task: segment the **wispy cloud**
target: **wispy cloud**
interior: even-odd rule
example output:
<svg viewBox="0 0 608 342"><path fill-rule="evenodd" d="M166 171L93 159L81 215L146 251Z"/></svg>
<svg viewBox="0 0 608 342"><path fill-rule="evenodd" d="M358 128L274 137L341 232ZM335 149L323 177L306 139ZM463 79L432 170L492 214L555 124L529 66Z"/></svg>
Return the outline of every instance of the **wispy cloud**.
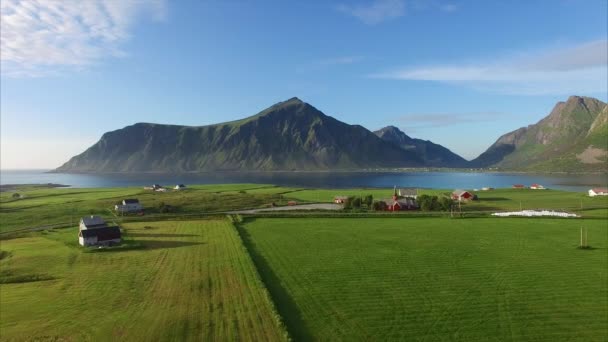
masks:
<svg viewBox="0 0 608 342"><path fill-rule="evenodd" d="M31 77L42 76L59 72L68 68L83 68L92 64L107 56L122 57L127 54L120 49L120 44L130 37L130 29L135 19L142 14L156 20L164 20L166 13L166 0L88 0L84 1L72 0L57 1L53 0L1 0L0 5L0 56L2 75L14 77Z"/></svg>
<svg viewBox="0 0 608 342"><path fill-rule="evenodd" d="M495 61L475 63L435 65L395 69L391 71L370 75L376 78L445 82L463 85L483 90L502 93L534 95L547 94L597 93L606 92L608 80L608 40L598 40L564 48L537 53L521 53L506 59L500 59Z"/></svg>
<svg viewBox="0 0 608 342"><path fill-rule="evenodd" d="M406 132L414 132L421 131L428 128L433 128L451 126L476 122L481 122L503 120L513 118L513 115L506 113L494 111L486 111L482 112L452 113L412 113L403 115L395 118L394 121L400 122Z"/></svg>
<svg viewBox="0 0 608 342"><path fill-rule="evenodd" d="M405 14L405 4L403 0L375 0L370 3L357 5L339 5L338 10L342 12L353 16L359 19L369 25L374 25L382 22L400 17Z"/></svg>
<svg viewBox="0 0 608 342"><path fill-rule="evenodd" d="M343 4L336 7L339 11L352 16L360 20L364 23L370 25L374 25L404 16L410 11L435 10L439 10L445 12L453 12L457 10L458 6L452 3L439 0L373 0L362 4L353 5L351 4Z"/></svg>

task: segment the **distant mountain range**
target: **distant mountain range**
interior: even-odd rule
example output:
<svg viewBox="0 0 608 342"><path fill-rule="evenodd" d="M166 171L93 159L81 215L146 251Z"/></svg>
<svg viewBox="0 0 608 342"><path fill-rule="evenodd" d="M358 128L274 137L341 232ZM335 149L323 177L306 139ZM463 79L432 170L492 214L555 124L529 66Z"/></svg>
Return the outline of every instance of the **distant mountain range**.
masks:
<svg viewBox="0 0 608 342"><path fill-rule="evenodd" d="M55 170L61 172L107 173L112 172L182 172L240 170L321 170L411 167L487 168L492 167L517 170L560 171L601 171L606 169L608 142L608 110L606 104L598 100L584 97L570 97L566 103L559 102L550 115L538 123L504 135L485 152L474 160L469 162L442 146L429 141L411 138L394 126L388 126L373 133L360 125L349 125L324 114L312 106L296 98L278 103L253 116L241 120L206 126L186 126L140 123L104 134L99 141Z"/></svg>
<svg viewBox="0 0 608 342"><path fill-rule="evenodd" d="M535 124L520 128L502 136L482 154L470 163L470 167L496 167L501 169L514 170L541 171L608 171L608 107L605 103L596 99L587 97L572 96L565 102L558 102L549 115Z"/></svg>

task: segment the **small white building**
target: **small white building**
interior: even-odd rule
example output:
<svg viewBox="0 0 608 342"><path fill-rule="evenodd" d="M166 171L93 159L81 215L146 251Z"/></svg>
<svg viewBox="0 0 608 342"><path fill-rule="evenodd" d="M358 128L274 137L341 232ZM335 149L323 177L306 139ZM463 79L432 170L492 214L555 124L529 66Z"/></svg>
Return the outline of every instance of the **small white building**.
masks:
<svg viewBox="0 0 608 342"><path fill-rule="evenodd" d="M78 238L79 236L79 244L83 246L108 246L121 243L121 232L119 226L108 226L106 222L99 216L90 216L88 217L83 217L80 221Z"/></svg>
<svg viewBox="0 0 608 342"><path fill-rule="evenodd" d="M545 188L544 186L540 184L535 183L530 186L530 189L539 190L544 190Z"/></svg>
<svg viewBox="0 0 608 342"><path fill-rule="evenodd" d="M596 188L588 190L588 193L590 197L601 196L608 196L608 188Z"/></svg>
<svg viewBox="0 0 608 342"><path fill-rule="evenodd" d="M180 184L176 185L174 189L177 190L182 190L186 188L187 187L183 184Z"/></svg>
<svg viewBox="0 0 608 342"><path fill-rule="evenodd" d="M129 212L139 212L143 210L143 208L138 199L126 199L122 201L122 204L119 204L115 205L115 210L118 212L124 213Z"/></svg>

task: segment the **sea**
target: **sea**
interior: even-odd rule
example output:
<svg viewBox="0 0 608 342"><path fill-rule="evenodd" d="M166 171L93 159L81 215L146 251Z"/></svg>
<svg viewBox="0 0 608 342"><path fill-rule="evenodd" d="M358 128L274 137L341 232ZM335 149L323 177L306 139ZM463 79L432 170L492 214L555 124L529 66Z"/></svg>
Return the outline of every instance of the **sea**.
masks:
<svg viewBox="0 0 608 342"><path fill-rule="evenodd" d="M608 183L608 174L541 174L519 173L477 172L390 172L386 171L372 172L299 172L295 171L285 172L213 172L176 174L152 173L106 174L80 174L50 173L46 170L0 170L0 184L45 184L49 183L66 185L77 188L121 187L136 186L148 186L152 184L160 184L166 186L172 186L176 184L207 184L240 183L272 184L281 186L315 188L368 188L405 187L451 189L478 189L483 187L504 188L512 187L513 184L522 184L528 186L534 183L540 184L547 188L574 191L585 191L594 187L606 187Z"/></svg>

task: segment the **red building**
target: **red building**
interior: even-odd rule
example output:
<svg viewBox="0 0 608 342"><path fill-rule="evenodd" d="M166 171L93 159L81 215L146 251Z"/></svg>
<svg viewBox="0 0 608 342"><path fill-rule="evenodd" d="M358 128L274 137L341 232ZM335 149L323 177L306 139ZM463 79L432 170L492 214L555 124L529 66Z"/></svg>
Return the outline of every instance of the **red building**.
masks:
<svg viewBox="0 0 608 342"><path fill-rule="evenodd" d="M465 201L472 200L474 196L473 194L467 191L461 190L457 190L452 193L452 199L460 202L461 201Z"/></svg>

